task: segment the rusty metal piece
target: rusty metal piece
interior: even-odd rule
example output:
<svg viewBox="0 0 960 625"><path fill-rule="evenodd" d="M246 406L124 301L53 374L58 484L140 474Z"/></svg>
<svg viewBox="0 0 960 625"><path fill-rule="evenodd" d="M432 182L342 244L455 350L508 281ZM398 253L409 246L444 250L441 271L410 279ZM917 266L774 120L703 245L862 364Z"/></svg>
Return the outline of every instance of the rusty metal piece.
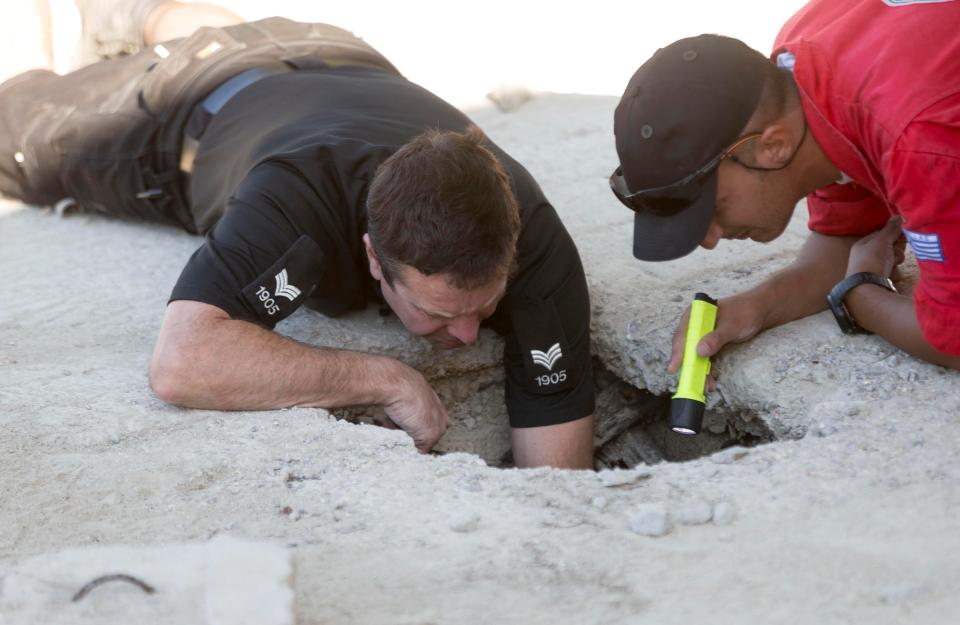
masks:
<svg viewBox="0 0 960 625"><path fill-rule="evenodd" d="M89 582L76 593L72 598L72 602L76 602L82 599L94 589L103 584L116 581L123 581L137 586L147 594L154 594L155 590L152 586L135 577L125 574L112 574L99 577Z"/></svg>

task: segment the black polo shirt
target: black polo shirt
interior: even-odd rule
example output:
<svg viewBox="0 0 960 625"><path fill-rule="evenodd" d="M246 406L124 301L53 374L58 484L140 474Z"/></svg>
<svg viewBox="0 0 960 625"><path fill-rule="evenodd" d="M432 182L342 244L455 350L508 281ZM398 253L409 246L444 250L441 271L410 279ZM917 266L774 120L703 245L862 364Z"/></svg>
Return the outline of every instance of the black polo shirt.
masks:
<svg viewBox="0 0 960 625"><path fill-rule="evenodd" d="M369 271L362 238L366 231L365 199L376 167L409 140L430 128L463 131L471 122L465 115L429 92L396 75L368 68L345 67L323 71L298 71L266 77L235 95L212 120L202 139L191 183L191 202L194 212L223 214L184 268L170 299L201 301L221 308L232 317L272 327L304 303L332 317L383 300ZM518 269L494 315L483 323L505 336L506 401L512 427L530 427L563 423L593 414L594 400L589 332L589 298L581 261L568 233L529 172L494 145L489 145L510 174L519 204L522 228L518 244Z"/></svg>

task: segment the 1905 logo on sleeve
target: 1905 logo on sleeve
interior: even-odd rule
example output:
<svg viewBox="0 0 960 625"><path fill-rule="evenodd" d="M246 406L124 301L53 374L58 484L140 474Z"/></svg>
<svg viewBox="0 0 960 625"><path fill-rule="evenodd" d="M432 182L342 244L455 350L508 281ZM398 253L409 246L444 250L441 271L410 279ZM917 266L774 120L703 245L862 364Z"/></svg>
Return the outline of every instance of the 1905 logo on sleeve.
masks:
<svg viewBox="0 0 960 625"><path fill-rule="evenodd" d="M559 343L554 343L546 352L534 349L529 351L534 364L544 367L549 373L538 375L535 379L539 387L545 387L561 383L567 381L567 374L566 369L554 372L553 369L557 362L563 355Z"/></svg>
<svg viewBox="0 0 960 625"><path fill-rule="evenodd" d="M275 276L276 288L273 294L265 287L261 285L255 294L262 303L267 313L272 316L279 311L279 305L275 298L284 297L292 302L301 294L301 290L289 282L288 275L285 267Z"/></svg>

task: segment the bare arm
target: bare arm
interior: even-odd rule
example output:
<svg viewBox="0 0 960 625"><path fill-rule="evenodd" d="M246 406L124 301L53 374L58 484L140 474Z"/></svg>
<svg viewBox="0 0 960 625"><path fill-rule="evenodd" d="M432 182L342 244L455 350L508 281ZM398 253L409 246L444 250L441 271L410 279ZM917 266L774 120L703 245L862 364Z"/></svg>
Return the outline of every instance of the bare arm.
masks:
<svg viewBox="0 0 960 625"><path fill-rule="evenodd" d="M812 231L793 263L743 295L753 296L760 309L765 312L761 330L769 329L827 309L826 297L833 286L844 277L851 247L857 241L857 237L826 236Z"/></svg>
<svg viewBox="0 0 960 625"><path fill-rule="evenodd" d="M935 364L960 370L960 356L952 355L939 351L928 343L922 333L912 298L898 293L891 292L877 285L864 284L849 291L844 301L858 325L880 336L911 355ZM901 221L897 218L892 218L885 227L859 240L852 248L847 273L869 272L889 276L902 257L902 244L898 252L898 241L902 241L901 234Z"/></svg>
<svg viewBox="0 0 960 625"><path fill-rule="evenodd" d="M512 443L515 466L523 468L528 467L545 466L570 469L593 469L594 417L591 415L571 422L549 426L512 429Z"/></svg>
<svg viewBox="0 0 960 625"><path fill-rule="evenodd" d="M433 390L419 373L396 360L382 356L307 346L245 321L231 319L226 312L214 306L194 301L175 301L167 306L150 367L150 384L157 396L164 401L190 407L227 410L280 408L298 405L330 408L353 405L383 405L389 417L412 437L420 451L429 451L449 426L449 417Z"/></svg>
<svg viewBox="0 0 960 625"><path fill-rule="evenodd" d="M845 303L859 325L883 338L904 351L920 359L942 366L960 369L960 356L950 355L935 349L924 339L916 315L912 298L888 291L881 287L866 283L851 290L845 299Z"/></svg>

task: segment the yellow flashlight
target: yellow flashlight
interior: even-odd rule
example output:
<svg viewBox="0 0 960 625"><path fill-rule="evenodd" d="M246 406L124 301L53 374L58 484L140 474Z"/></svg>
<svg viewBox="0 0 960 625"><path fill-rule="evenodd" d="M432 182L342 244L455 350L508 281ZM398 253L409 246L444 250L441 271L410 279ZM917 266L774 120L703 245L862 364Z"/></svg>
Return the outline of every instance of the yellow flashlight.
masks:
<svg viewBox="0 0 960 625"><path fill-rule="evenodd" d="M671 400L670 427L675 432L686 435L696 435L701 428L705 407L705 383L711 367L710 359L697 355L697 345L704 336L715 329L718 302L704 293L697 293L692 304L686 333L682 364L677 390Z"/></svg>

